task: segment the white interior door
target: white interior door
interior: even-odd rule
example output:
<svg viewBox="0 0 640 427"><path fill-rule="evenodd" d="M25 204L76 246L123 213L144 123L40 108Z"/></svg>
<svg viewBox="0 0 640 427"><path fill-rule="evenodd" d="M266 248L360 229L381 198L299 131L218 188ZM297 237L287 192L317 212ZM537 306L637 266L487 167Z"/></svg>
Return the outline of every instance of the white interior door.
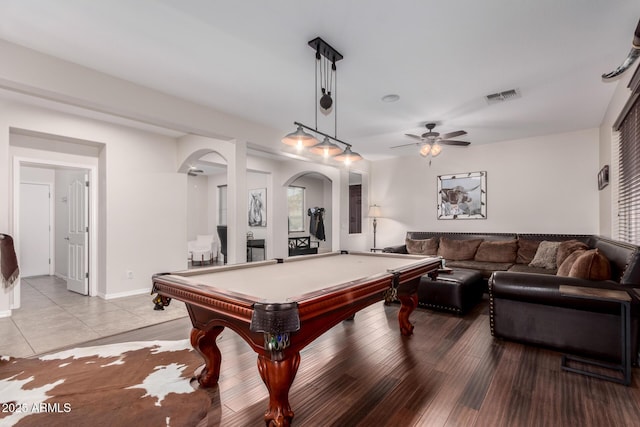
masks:
<svg viewBox="0 0 640 427"><path fill-rule="evenodd" d="M21 275L25 277L50 274L50 236L51 230L50 186L45 184L20 183L20 244L19 263Z"/></svg>
<svg viewBox="0 0 640 427"><path fill-rule="evenodd" d="M68 262L67 289L84 295L88 295L88 208L88 181L87 176L83 173L72 180L68 187L68 204L69 208L68 229Z"/></svg>

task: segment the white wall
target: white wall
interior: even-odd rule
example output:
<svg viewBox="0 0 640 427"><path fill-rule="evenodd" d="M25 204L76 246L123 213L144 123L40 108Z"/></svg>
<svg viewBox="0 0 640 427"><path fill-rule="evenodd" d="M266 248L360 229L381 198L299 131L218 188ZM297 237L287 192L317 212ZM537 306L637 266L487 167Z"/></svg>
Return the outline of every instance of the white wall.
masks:
<svg viewBox="0 0 640 427"><path fill-rule="evenodd" d="M197 235L204 235L209 234L209 219L212 213L215 214L215 211L209 212L209 202L210 194L215 191L209 188L208 177L203 175L193 176L187 176L187 240L195 240Z"/></svg>
<svg viewBox="0 0 640 427"><path fill-rule="evenodd" d="M372 163L372 200L381 206L384 218L378 220L378 247L403 243L406 231L462 231L540 233L598 233L598 192L597 188L598 156L598 129L580 131L521 140L465 147L444 147L442 154L433 160L430 168L427 161L418 155ZM437 220L437 176L474 171L487 171L487 220Z"/></svg>
<svg viewBox="0 0 640 427"><path fill-rule="evenodd" d="M6 159L7 180L0 185L0 194L12 187L11 170L14 156L40 159L44 162L52 160L83 164L92 162L100 167L100 181L96 187L99 193L100 225L98 254L100 270L97 274L98 294L106 298L150 291L152 274L162 271L178 270L186 267L185 244L186 240L186 175L176 172L176 141L169 137L17 103L0 102L0 153L11 153L11 158ZM42 145L30 147L18 146L10 147L10 131L12 127L53 136L49 143L55 151L59 139L68 138L74 140L95 141L104 145L99 159L62 152L44 150ZM11 217L12 201L0 216L0 222ZM4 300L0 297L0 314L3 310ZM133 279L127 278L127 270L133 273ZM13 195L8 195L4 200L11 201ZM12 224L9 229L15 233Z"/></svg>

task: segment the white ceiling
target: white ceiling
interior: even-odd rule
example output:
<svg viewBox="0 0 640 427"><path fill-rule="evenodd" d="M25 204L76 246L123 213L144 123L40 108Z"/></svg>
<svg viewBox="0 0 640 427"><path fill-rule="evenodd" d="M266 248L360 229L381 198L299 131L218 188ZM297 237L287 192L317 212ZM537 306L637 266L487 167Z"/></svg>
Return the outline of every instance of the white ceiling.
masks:
<svg viewBox="0 0 640 427"><path fill-rule="evenodd" d="M232 1L198 0L121 0L97 1L75 0L1 0L0 5L0 38L281 130L283 134L293 131L293 120L314 127L314 52L306 43L319 35L345 57L337 63L338 138L354 144L354 149L370 159L414 153L414 147L392 150L391 146L411 142L403 133L422 133L426 122L437 121L440 133L463 129L469 134L462 138L478 144L598 127L616 84L603 82L600 75L617 67L628 54L640 13L638 0L439 0L372 0L346 1L254 0ZM523 97L502 104L487 105L484 95L517 88ZM333 135L333 119L320 114L319 129ZM380 98L389 93L401 95L397 103L383 103Z"/></svg>

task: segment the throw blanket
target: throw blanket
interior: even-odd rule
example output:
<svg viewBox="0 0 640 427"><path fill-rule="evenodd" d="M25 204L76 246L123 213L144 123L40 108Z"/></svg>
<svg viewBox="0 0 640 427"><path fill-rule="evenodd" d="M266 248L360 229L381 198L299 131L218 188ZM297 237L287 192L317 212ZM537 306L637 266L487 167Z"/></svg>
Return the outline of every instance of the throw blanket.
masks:
<svg viewBox="0 0 640 427"><path fill-rule="evenodd" d="M0 234L0 274L3 287L7 288L11 286L18 277L19 273L19 269L12 236L5 234Z"/></svg>

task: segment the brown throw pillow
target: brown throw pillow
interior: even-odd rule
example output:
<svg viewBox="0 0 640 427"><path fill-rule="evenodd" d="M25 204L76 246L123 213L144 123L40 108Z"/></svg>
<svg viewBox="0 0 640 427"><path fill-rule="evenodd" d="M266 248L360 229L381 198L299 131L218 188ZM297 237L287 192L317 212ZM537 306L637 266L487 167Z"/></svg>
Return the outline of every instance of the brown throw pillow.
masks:
<svg viewBox="0 0 640 427"><path fill-rule="evenodd" d="M517 264L529 264L534 258L538 248L540 241L532 240L518 239L518 251L516 261Z"/></svg>
<svg viewBox="0 0 640 427"><path fill-rule="evenodd" d="M421 240L406 238L405 244L406 242L407 251L409 254L424 255L437 255L439 238L433 238Z"/></svg>
<svg viewBox="0 0 640 427"><path fill-rule="evenodd" d="M571 269L576 260L583 254L587 251L584 249L577 249L566 257L566 258L559 267L556 275L561 276L568 277Z"/></svg>
<svg viewBox="0 0 640 427"><path fill-rule="evenodd" d="M454 240L443 237L441 239L437 254L448 260L473 260L479 246L483 241L483 239Z"/></svg>
<svg viewBox="0 0 640 427"><path fill-rule="evenodd" d="M557 252L560 242L546 241L542 241L539 245L535 255L529 266L534 267L539 267L549 269L556 269L557 267L556 260Z"/></svg>
<svg viewBox="0 0 640 427"><path fill-rule="evenodd" d="M509 263L515 262L518 247L516 240L510 240L506 241L483 241L479 246L475 256L476 261L490 262Z"/></svg>
<svg viewBox="0 0 640 427"><path fill-rule="evenodd" d="M611 269L609 260L596 249L592 249L584 252L574 263L569 273L569 277L573 277L591 280L609 280L611 277Z"/></svg>
<svg viewBox="0 0 640 427"><path fill-rule="evenodd" d="M556 261L559 268L565 260L570 254L579 249L587 250L590 248L586 244L577 240L574 239L561 242L558 248Z"/></svg>

